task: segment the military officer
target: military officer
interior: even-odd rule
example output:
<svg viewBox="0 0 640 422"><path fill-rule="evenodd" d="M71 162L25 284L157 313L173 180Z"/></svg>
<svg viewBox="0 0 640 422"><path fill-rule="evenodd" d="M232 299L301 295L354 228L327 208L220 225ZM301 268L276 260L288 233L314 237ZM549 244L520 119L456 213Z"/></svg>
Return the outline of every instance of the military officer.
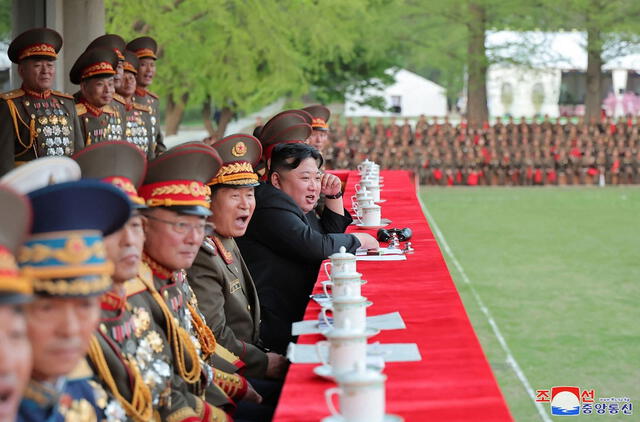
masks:
<svg viewBox="0 0 640 422"><path fill-rule="evenodd" d="M189 283L197 296L200 309L203 313L218 342L240 357L246 365L243 375L254 377L283 378L287 367L287 359L279 354L267 352L261 346L259 335L260 310L256 290L252 279L233 238L243 235L255 208L254 187L258 185L258 178L252 168L259 160L262 153L260 142L254 137L247 135L231 135L212 145L224 161L216 177L211 180L212 196L210 221L214 224L215 232L206 237L188 274Z"/></svg>
<svg viewBox="0 0 640 422"><path fill-rule="evenodd" d="M81 125L85 145L110 140L121 140L124 133L124 114L120 114L116 108L112 107L114 88L114 77L118 63L118 57L114 51L103 48L95 48L86 51L77 59L70 72L70 79L72 83L80 85L81 91L76 100L76 109Z"/></svg>
<svg viewBox="0 0 640 422"><path fill-rule="evenodd" d="M19 263L24 275L33 278L35 300L27 308L27 327L33 350L33 369L30 381L20 406L18 421L68 420L101 421L105 418L104 409L106 394L97 384L91 382L93 374L83 359L89 348L93 332L96 328L100 312L99 296L110 289L112 266L105 256L103 237L119 229L127 220L131 211L127 198L119 189L101 182L87 180L66 182L41 188L29 193L33 209L33 225L31 235L23 245L19 255Z"/></svg>
<svg viewBox="0 0 640 422"><path fill-rule="evenodd" d="M329 138L329 128L328 123L330 116L330 111L327 107L320 105L314 105L301 109L311 114L312 118L311 126L313 130L311 135L307 140L308 143L322 153L323 152Z"/></svg>
<svg viewBox="0 0 640 422"><path fill-rule="evenodd" d="M124 53L126 46L124 39L118 35L114 34L105 34L93 40L89 45L86 50L90 50L94 48L108 48L114 51L118 58L118 62L115 68L116 73L114 75L114 87L117 92L121 87L123 82L124 68ZM114 91L111 106L116 109L120 116L125 116L125 101L123 97Z"/></svg>
<svg viewBox="0 0 640 422"><path fill-rule="evenodd" d="M100 381L113 399L107 406L115 414L126 415L133 421L150 421L151 404L156 411L156 416L163 420L189 421L194 419L226 421L228 417L225 412L206 403L200 398L189 393L184 380L179 379L173 368L173 355L170 344L162 328L152 319L152 309L149 304L154 298L141 278L149 278L150 270L140 263L144 241L143 218L139 211L145 208L144 200L136 193L146 174L146 158L138 148L126 142L108 141L87 147L74 156L82 170L83 177L99 179L117 186L127 194L134 209L133 214L123 228L105 238L106 255L114 264L113 289L102 296L100 328L95 336L94 347L90 349L89 360ZM147 401L144 392L146 385L150 389Z"/></svg>
<svg viewBox="0 0 640 422"><path fill-rule="evenodd" d="M209 189L204 183L212 179L220 167L220 157L210 146L202 144L175 147L151 162L140 193L149 208L144 213L147 220L145 227L145 242L143 260L150 267L153 274L153 287L158 294L154 295L158 311L154 312L156 320L169 327L171 321L190 334L199 357L205 381L202 385L192 384L196 393L205 389L207 402L217 405L222 405L216 386L220 388L234 400L261 401L260 397L242 376L230 373L245 365L242 361L218 343L199 310L197 300L187 281L185 269L190 267L206 234L210 234L211 226L204 220L209 214ZM179 345L173 340L173 347L188 345ZM170 339L177 337L168 335Z"/></svg>
<svg viewBox="0 0 640 422"><path fill-rule="evenodd" d="M123 139L137 146L151 159L155 156L155 139L153 135L153 125L151 120L152 114L152 110L150 106L137 103L133 98L136 86L136 78L138 63L137 57L131 51L125 51L125 56L123 82L118 92L125 99L125 110L124 135Z"/></svg>
<svg viewBox="0 0 640 422"><path fill-rule="evenodd" d="M0 186L0 202L2 206L1 215L4 223L0 231L0 322L0 377L3 397L0 409L0 421L7 422L15 421L18 408L22 394L30 378L31 366L31 348L27 334L26 322L24 312L24 304L32 299L32 285L31 280L21 275L16 264L15 253L29 231L31 219L31 206L25 197L6 186Z"/></svg>
<svg viewBox="0 0 640 422"><path fill-rule="evenodd" d="M84 146L82 135L72 96L52 89L55 79L57 54L62 46L62 38L56 31L46 28L35 28L21 34L13 40L8 49L8 55L11 61L18 64L18 72L22 80L22 88L0 94L0 175L4 174L18 164L44 156L69 156Z"/></svg>
<svg viewBox="0 0 640 422"><path fill-rule="evenodd" d="M156 73L157 47L157 43L152 37L144 36L135 39L128 43L126 48L135 53L139 60L138 73L136 77L137 85L134 97L134 101L138 103L150 106L152 110L151 120L153 127L153 135L156 147L155 153L160 154L166 150L160 126L159 111L159 97L147 89L151 84Z"/></svg>

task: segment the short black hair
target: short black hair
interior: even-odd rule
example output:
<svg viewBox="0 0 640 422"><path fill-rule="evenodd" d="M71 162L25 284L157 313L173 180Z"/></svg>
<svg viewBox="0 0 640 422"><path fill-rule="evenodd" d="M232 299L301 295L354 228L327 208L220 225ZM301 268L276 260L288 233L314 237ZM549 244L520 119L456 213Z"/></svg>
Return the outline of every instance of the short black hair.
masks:
<svg viewBox="0 0 640 422"><path fill-rule="evenodd" d="M323 157L317 149L307 144L301 143L282 143L275 146L272 152L269 170L269 178L274 172L285 171L289 171L297 168L304 159L313 158L317 163L319 168L323 165L324 161Z"/></svg>

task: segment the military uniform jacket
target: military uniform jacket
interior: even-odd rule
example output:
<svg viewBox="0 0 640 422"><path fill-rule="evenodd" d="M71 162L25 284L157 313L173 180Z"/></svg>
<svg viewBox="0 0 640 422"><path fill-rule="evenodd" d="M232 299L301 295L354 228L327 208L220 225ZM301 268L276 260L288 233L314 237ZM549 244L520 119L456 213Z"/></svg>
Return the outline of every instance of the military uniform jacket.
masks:
<svg viewBox="0 0 640 422"><path fill-rule="evenodd" d="M121 115L116 108L109 104L101 108L95 107L81 99L76 104L76 109L81 125L83 137L86 145L104 141L122 140L124 132L124 114Z"/></svg>
<svg viewBox="0 0 640 422"><path fill-rule="evenodd" d="M133 102L125 103L124 135L123 140L133 144L140 148L147 156L149 160L155 158L155 138L153 135L152 112L151 107Z"/></svg>
<svg viewBox="0 0 640 422"><path fill-rule="evenodd" d="M244 365L238 358L219 345L214 343L215 351L213 355L207 357L203 355L201 342L194 324L194 319L188 305L193 305L196 299L187 282L184 273L180 271L173 273L166 270L145 255L145 261L151 266L153 273L153 286L158 295L153 298L153 318L163 327L167 327L167 323L159 301L162 299L171 316L187 333L197 352L196 358L200 358L201 376L202 381L198 384L190 384L190 391L194 394L200 396L204 394L208 403L220 407L235 407L231 398L241 399L249 388L245 379L233 373ZM191 358L185 355L185 360L190 364ZM224 354L225 350L231 358Z"/></svg>
<svg viewBox="0 0 640 422"><path fill-rule="evenodd" d="M153 127L152 131L152 135L155 141L155 155L159 155L167 149L163 141L163 136L161 131L159 113L159 99L157 95L143 88L137 87L133 97L133 102L151 107L152 112L151 121Z"/></svg>
<svg viewBox="0 0 640 422"><path fill-rule="evenodd" d="M74 422L78 421L89 422L101 422L106 419L103 410L106 398L103 390L91 381L92 373L84 360L75 371L67 378L60 379L56 386L31 380L27 387L20 404L17 421L22 422Z"/></svg>
<svg viewBox="0 0 640 422"><path fill-rule="evenodd" d="M260 345L259 334L260 311L256 289L248 269L234 240L215 235L206 238L198 253L193 265L188 271L189 284L197 297L200 311L203 313L208 325L216 336L217 341L239 357L246 364L243 374L247 376L263 378L266 372L268 360L265 352L256 345Z"/></svg>
<svg viewBox="0 0 640 422"><path fill-rule="evenodd" d="M14 168L16 162L23 162L46 156L70 156L84 147L83 137L72 96L56 91L49 91L42 94L22 89L17 89L0 95L0 176Z"/></svg>

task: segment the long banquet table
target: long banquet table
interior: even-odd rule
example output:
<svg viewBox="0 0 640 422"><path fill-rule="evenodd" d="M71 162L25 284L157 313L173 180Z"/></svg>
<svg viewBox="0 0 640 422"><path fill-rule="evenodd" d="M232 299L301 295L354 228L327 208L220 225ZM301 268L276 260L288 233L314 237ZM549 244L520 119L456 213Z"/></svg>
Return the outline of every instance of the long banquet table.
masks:
<svg viewBox="0 0 640 422"><path fill-rule="evenodd" d="M393 220L389 227L410 227L413 231L412 245L416 251L405 261L367 262L357 261L358 270L368 282L361 293L374 303L368 310L368 316L399 311L407 327L403 330L385 330L368 341L386 343L417 343L422 359L418 362L385 363L387 413L399 415L406 421L510 421L512 418L469 320L436 241L423 215L410 174L404 171L383 171L384 185L382 192L382 216ZM324 391L336 384L317 376L312 371L315 364L291 364L273 421L319 421L330 414L324 399ZM345 206L350 207L354 187L359 179L357 172L349 172L345 194ZM306 309L305 320L317 318L320 307L312 300ZM298 343L310 344L322 340L322 335L300 335ZM321 269L318 280L325 280L326 276ZM317 283L316 292L322 291ZM357 229L351 225L349 232Z"/></svg>

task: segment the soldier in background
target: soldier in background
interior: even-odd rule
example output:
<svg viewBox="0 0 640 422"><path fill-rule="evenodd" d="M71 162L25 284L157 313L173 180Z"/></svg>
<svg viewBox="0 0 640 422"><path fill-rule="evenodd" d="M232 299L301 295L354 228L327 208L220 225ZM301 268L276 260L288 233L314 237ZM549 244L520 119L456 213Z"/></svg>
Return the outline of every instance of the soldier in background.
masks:
<svg viewBox="0 0 640 422"><path fill-rule="evenodd" d="M62 46L62 38L56 31L46 28L36 28L26 31L15 38L9 46L8 55L12 62L18 64L18 72L22 80L21 88L0 95L0 176L20 164L44 156L69 156L84 146L82 135L72 96L52 89L55 79L57 54Z"/></svg>
<svg viewBox="0 0 640 422"><path fill-rule="evenodd" d="M118 57L114 51L103 48L96 48L84 52L76 61L70 72L70 79L73 84L80 84L80 93L76 97L76 109L81 124L85 145L110 140L121 140L124 133L123 125L125 116L119 114L118 110L110 106L113 102L115 69L118 64Z"/></svg>
<svg viewBox="0 0 640 422"><path fill-rule="evenodd" d="M134 96L134 102L151 107L151 115L152 131L151 135L154 139L155 148L154 155L160 154L166 150L163 140L163 136L161 131L159 113L159 97L147 89L152 84L156 71L157 49L157 43L152 37L144 36L135 39L131 41L126 45L126 49L132 51L139 59L136 78L136 90Z"/></svg>
<svg viewBox="0 0 640 422"><path fill-rule="evenodd" d="M148 159L152 159L155 155L155 138L153 135L152 110L150 106L138 103L134 101L134 95L136 87L136 77L138 64L138 60L134 53L125 50L125 56L123 82L118 92L125 99L125 111L124 134L123 139L137 146L147 155Z"/></svg>

